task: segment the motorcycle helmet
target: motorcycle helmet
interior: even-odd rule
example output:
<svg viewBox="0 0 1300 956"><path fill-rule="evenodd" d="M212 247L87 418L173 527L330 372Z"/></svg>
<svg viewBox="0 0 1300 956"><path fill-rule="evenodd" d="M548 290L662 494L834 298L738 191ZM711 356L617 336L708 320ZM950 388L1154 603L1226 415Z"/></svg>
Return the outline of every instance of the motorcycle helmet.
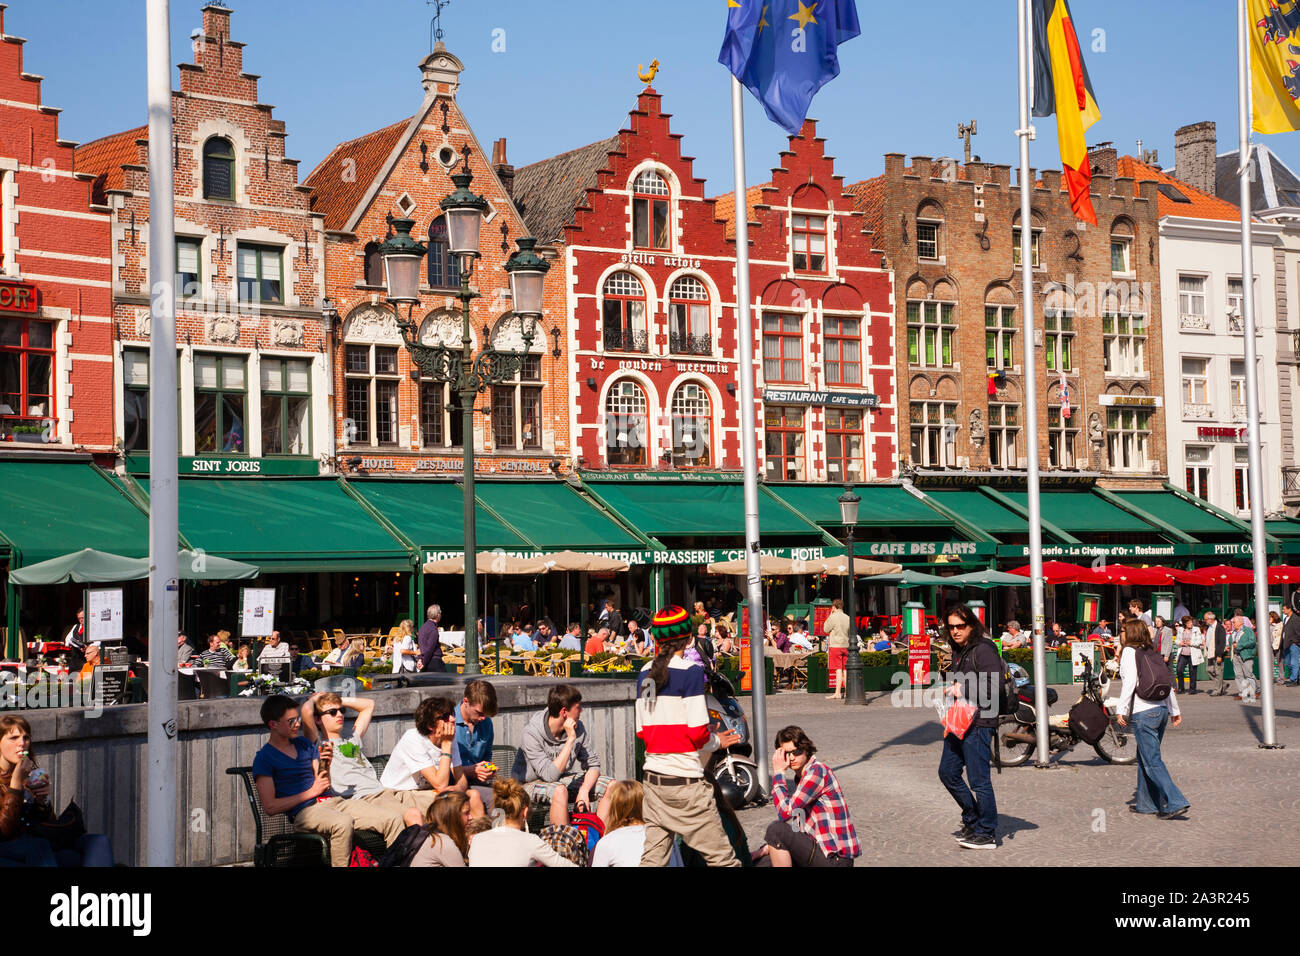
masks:
<svg viewBox="0 0 1300 956"><path fill-rule="evenodd" d="M724 772L718 775L715 782L726 803L734 810L739 810L744 807L746 802L744 792L734 781L729 774Z"/></svg>

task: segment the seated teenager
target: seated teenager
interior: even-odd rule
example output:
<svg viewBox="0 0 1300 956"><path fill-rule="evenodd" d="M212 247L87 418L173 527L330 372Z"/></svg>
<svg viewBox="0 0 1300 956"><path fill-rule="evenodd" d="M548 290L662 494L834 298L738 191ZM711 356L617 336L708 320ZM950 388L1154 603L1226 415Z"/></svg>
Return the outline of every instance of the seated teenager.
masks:
<svg viewBox="0 0 1300 956"><path fill-rule="evenodd" d="M502 811L498 817L500 825L490 830L477 834L470 843L468 861L470 867L526 867L536 863L549 867L575 867L574 863L558 853L539 836L526 832L525 827L530 805L529 797L523 786L516 779L495 780L493 785L495 809Z"/></svg>
<svg viewBox="0 0 1300 956"><path fill-rule="evenodd" d="M645 842L645 824L643 816L643 787L639 781L614 781L605 792L597 811L605 827L604 834L597 843L591 858L591 867L639 867ZM669 866L682 866L681 858L674 844Z"/></svg>
<svg viewBox="0 0 1300 956"><path fill-rule="evenodd" d="M524 728L512 773L513 779L528 786L528 797L535 802L557 802L566 805L571 797L581 809L593 807L593 797L599 799L612 779L601 775L599 755L591 746L585 725L580 721L582 694L572 685L559 684L551 687L546 708L533 716Z"/></svg>
<svg viewBox="0 0 1300 956"><path fill-rule="evenodd" d="M425 823L429 836L411 861L410 867L466 867L470 843L467 828L472 819L469 801L466 795L457 791L449 791L437 795L428 810Z"/></svg>
<svg viewBox="0 0 1300 956"><path fill-rule="evenodd" d="M255 756L252 769L260 801L267 814L285 813L298 831L318 833L328 841L332 866L348 867L355 828L378 830L390 845L407 825L395 805L379 805L365 801L344 799L333 793L330 777L330 759L323 759L316 745L299 733L301 720L297 703L286 695L273 695L263 702L260 716L270 732L270 739Z"/></svg>
<svg viewBox="0 0 1300 956"><path fill-rule="evenodd" d="M32 752L32 735L29 723L22 716L7 714L0 717L0 781L5 782L0 787L0 866L112 867L113 861L111 845L106 835L85 833L75 838L68 847L54 851L49 841L36 832L41 824L54 821L55 813L50 801L52 783L49 773L36 765Z"/></svg>
<svg viewBox="0 0 1300 956"><path fill-rule="evenodd" d="M414 817L406 816L408 825L422 823L429 806L436 795L435 791L406 790L402 791L385 789L362 748L362 738L369 725L374 709L374 700L359 698L343 698L335 692L314 693L304 704L301 711L303 733L306 738L319 746L323 739L331 744L330 776L332 789L339 796L349 800L363 800L380 804L398 804L388 809L404 814L414 810ZM344 738L343 733L347 710L355 714L351 735Z"/></svg>
<svg viewBox="0 0 1300 956"><path fill-rule="evenodd" d="M798 726L787 726L777 733L773 765L772 797L780 819L770 824L765 834L766 844L760 852L767 865L776 866L851 867L861 852L842 789L830 768L815 758L816 747Z"/></svg>
<svg viewBox="0 0 1300 956"><path fill-rule="evenodd" d="M381 778L382 785L388 789L403 791L432 790L439 793L448 790L467 791L469 782L466 770L459 765L459 751L456 745L456 729L451 701L444 697L433 697L424 699L417 707L414 717L416 726L405 733L393 750ZM469 795L473 816L484 814L484 803L479 794L471 791Z"/></svg>
<svg viewBox="0 0 1300 956"><path fill-rule="evenodd" d="M456 731L457 767L462 768L471 788L475 789L485 805L491 804L491 783L499 771L492 764L492 750L494 742L494 730L492 719L497 714L498 706L495 689L490 682L482 679L474 679L465 686L463 699L454 712Z"/></svg>

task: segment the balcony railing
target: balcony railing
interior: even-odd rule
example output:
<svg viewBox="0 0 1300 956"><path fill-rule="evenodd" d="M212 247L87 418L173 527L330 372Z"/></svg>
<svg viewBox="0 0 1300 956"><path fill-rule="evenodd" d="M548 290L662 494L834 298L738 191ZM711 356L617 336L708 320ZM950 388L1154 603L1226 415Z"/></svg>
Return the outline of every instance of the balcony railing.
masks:
<svg viewBox="0 0 1300 956"><path fill-rule="evenodd" d="M1215 418L1213 405L1198 403L1192 403L1184 402L1182 406L1182 418L1186 420L1209 421Z"/></svg>
<svg viewBox="0 0 1300 956"><path fill-rule="evenodd" d="M611 351L648 353L648 337L645 331L633 331L608 328L604 330L603 341L604 351Z"/></svg>
<svg viewBox="0 0 1300 956"><path fill-rule="evenodd" d="M1210 328L1207 316L1203 315L1189 314L1181 314L1179 321L1180 330L1203 331L1209 331Z"/></svg>
<svg viewBox="0 0 1300 956"><path fill-rule="evenodd" d="M1293 355L1297 361L1300 361L1300 330L1291 330L1292 350Z"/></svg>
<svg viewBox="0 0 1300 956"><path fill-rule="evenodd" d="M677 332L669 332L669 346L671 353L676 354L699 355L703 356L712 355L712 339L710 334L688 334Z"/></svg>
<svg viewBox="0 0 1300 956"><path fill-rule="evenodd" d="M1286 466L1282 468L1283 482L1283 496L1285 500L1290 501L1300 500L1300 466Z"/></svg>

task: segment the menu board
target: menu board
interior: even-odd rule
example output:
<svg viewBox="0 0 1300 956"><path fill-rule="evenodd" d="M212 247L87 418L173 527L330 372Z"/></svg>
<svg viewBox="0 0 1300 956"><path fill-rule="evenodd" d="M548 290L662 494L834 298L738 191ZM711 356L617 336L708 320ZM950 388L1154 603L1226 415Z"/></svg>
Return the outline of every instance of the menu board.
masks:
<svg viewBox="0 0 1300 956"><path fill-rule="evenodd" d="M84 593L84 609L85 643L120 642L123 638L123 590L119 588L88 588Z"/></svg>
<svg viewBox="0 0 1300 956"><path fill-rule="evenodd" d="M275 589L241 588L240 634L244 637L269 637L274 629Z"/></svg>
<svg viewBox="0 0 1300 956"><path fill-rule="evenodd" d="M127 682L130 670L125 666L101 665L94 670L94 693L101 706L116 706L127 702Z"/></svg>

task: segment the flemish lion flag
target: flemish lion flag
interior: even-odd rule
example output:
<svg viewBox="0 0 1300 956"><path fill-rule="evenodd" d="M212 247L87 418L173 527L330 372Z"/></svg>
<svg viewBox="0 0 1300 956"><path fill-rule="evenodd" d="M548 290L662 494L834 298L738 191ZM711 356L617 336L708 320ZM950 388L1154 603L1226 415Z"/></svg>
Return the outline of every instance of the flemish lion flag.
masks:
<svg viewBox="0 0 1300 956"><path fill-rule="evenodd" d="M1034 0L1034 87L1033 116L1056 114L1060 153L1072 209L1077 219L1096 225L1097 219L1089 197L1090 173L1085 134L1100 118L1101 114L1095 99L1074 28L1067 0Z"/></svg>
<svg viewBox="0 0 1300 956"><path fill-rule="evenodd" d="M1300 5L1294 0L1248 0L1247 7L1249 38L1253 130L1263 133L1278 133L1300 129L1300 76L1300 38L1295 37L1300 27Z"/></svg>

